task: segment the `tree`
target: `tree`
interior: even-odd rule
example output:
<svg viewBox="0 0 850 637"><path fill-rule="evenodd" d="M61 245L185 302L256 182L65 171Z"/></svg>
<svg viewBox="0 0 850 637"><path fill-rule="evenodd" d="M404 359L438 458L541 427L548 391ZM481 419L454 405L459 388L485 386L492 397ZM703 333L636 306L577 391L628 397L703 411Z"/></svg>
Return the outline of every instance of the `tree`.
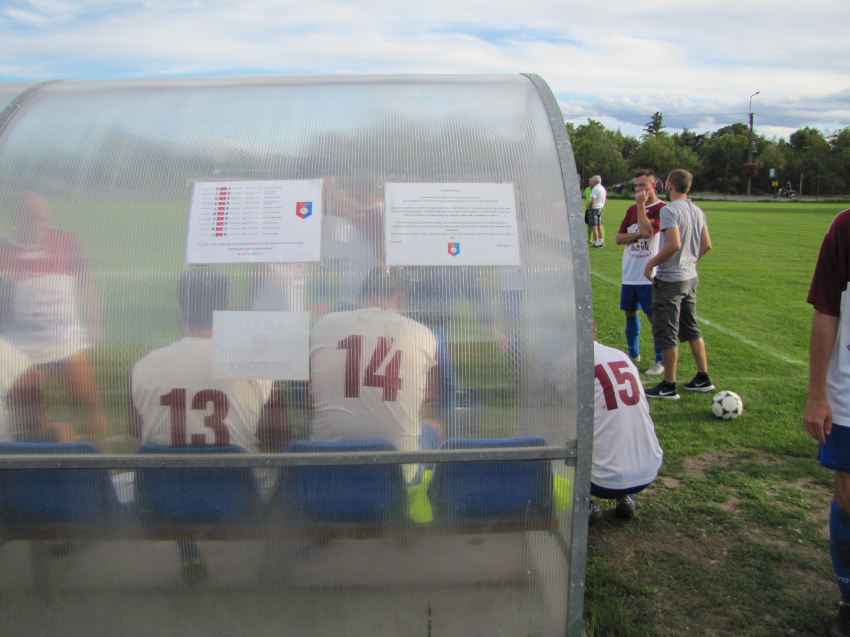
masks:
<svg viewBox="0 0 850 637"><path fill-rule="evenodd" d="M705 190L733 194L743 193L745 189L745 181L743 175L743 167L748 159L749 131L746 126L744 135L731 132L731 127L726 127L729 132L720 136L713 134L701 147L699 155L702 162L702 169L700 182Z"/></svg>
<svg viewBox="0 0 850 637"><path fill-rule="evenodd" d="M674 169L683 168L693 173L698 173L701 167L701 163L698 157L690 148L677 146L674 138L664 133L654 136L646 137L632 158L632 165L634 169L650 168L663 180Z"/></svg>
<svg viewBox="0 0 850 637"><path fill-rule="evenodd" d="M588 124L568 129L571 138L576 164L582 178L582 183L586 183L588 177L595 174L601 175L604 183L612 183L625 180L628 174L628 162L623 158L622 147L625 138L622 134L613 132L605 128L600 122L588 118Z"/></svg>
<svg viewBox="0 0 850 637"><path fill-rule="evenodd" d="M650 121L646 123L644 130L645 135L642 137L645 138L657 136L661 131L665 127L663 123L663 116L662 112L655 112Z"/></svg>

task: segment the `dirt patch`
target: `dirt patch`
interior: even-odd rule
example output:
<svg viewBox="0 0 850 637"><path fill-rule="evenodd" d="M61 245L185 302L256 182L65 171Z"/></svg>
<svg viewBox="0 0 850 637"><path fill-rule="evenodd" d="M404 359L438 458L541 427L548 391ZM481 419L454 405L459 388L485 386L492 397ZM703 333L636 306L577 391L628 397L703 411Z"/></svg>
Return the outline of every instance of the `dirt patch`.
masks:
<svg viewBox="0 0 850 637"><path fill-rule="evenodd" d="M717 463L719 459L718 455L712 452L698 456L691 457L686 459L683 465L683 475L701 478L706 478L706 470Z"/></svg>

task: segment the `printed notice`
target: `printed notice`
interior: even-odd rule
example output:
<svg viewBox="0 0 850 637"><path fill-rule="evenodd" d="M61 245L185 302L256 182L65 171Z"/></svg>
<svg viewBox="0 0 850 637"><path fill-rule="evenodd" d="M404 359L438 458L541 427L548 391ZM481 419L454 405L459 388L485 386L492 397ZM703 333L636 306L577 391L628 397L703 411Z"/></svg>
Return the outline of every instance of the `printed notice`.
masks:
<svg viewBox="0 0 850 637"><path fill-rule="evenodd" d="M321 260L322 179L304 180L199 182L194 185L187 243L187 264L262 262L308 262Z"/></svg>
<svg viewBox="0 0 850 637"><path fill-rule="evenodd" d="M386 199L385 218L386 266L498 265L515 266L520 264L515 198L512 184L478 183L386 183L385 188Z"/></svg>
<svg viewBox="0 0 850 637"><path fill-rule="evenodd" d="M309 380L310 312L268 312L218 311L214 313L213 336L213 377L217 379L234 379Z"/></svg>

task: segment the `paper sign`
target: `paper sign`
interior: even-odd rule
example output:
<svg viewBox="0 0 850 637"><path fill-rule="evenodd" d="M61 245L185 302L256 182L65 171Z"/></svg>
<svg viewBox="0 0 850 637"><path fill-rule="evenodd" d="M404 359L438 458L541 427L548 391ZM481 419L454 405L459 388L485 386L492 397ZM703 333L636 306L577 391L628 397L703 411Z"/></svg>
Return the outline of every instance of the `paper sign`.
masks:
<svg viewBox="0 0 850 637"><path fill-rule="evenodd" d="M191 205L186 264L262 262L304 262L321 260L322 180L304 180L199 182L195 183Z"/></svg>
<svg viewBox="0 0 850 637"><path fill-rule="evenodd" d="M218 379L236 379L309 380L310 312L252 312L218 311L214 313L213 338L213 378Z"/></svg>
<svg viewBox="0 0 850 637"><path fill-rule="evenodd" d="M475 183L386 183L385 188L386 201L385 226L385 252L387 266L469 265L520 265L516 210L513 184Z"/></svg>

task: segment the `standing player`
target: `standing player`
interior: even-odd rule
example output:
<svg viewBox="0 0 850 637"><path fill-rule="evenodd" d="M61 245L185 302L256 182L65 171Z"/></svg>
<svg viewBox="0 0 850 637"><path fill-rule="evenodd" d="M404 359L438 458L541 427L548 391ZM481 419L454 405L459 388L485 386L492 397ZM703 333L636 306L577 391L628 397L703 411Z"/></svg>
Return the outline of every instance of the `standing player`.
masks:
<svg viewBox="0 0 850 637"><path fill-rule="evenodd" d="M671 172L667 181L668 196L671 202L661 212L661 242L659 252L645 264L644 276L655 284L653 307L653 335L656 346L663 347L664 380L653 388L646 390L646 395L653 398L680 399L676 383L679 354L678 342L689 342L697 369L697 375L683 387L690 391L709 392L715 389L708 374L708 365L704 341L696 319L697 288L699 283L696 264L712 247L706 219L704 212L686 197L692 185L693 175L686 170L678 169ZM657 271L653 276L653 269L657 266Z"/></svg>
<svg viewBox="0 0 850 637"><path fill-rule="evenodd" d="M592 194L592 186L587 186L584 191L584 199L585 213L584 218L587 231L587 241L588 245L593 245L593 230L589 224L589 217Z"/></svg>
<svg viewBox="0 0 850 637"><path fill-rule="evenodd" d="M251 453L279 451L291 436L290 429L283 403L271 380L223 380L213 378L213 350L212 333L214 312L229 310L228 279L221 273L205 266L186 270L180 277L177 312L183 339L152 352L137 362L132 371L129 429L141 442L172 446L237 445ZM179 546L183 575L190 583L204 578L206 571L195 543L179 542ZM262 497L267 501L273 493L277 478L276 469L255 469Z"/></svg>
<svg viewBox="0 0 850 637"><path fill-rule="evenodd" d="M804 424L808 432L820 442L819 457L822 466L835 471L835 485L830 517L830 550L835 574L841 595L838 620L829 633L833 637L850 637L850 296L847 289L850 278L850 210L845 210L835 218L822 244L808 299L815 309L811 335L808 398L804 413Z"/></svg>
<svg viewBox="0 0 850 637"><path fill-rule="evenodd" d="M28 356L39 369L68 389L72 399L84 412L87 437L106 452L107 421L101 405L94 377L85 351L97 340L97 304L77 242L71 234L51 227L49 222L50 212L46 200L32 192L18 194L13 203L12 232L0 242L0 267L11 276L15 284L15 302L12 321L6 338ZM83 315L88 319L88 327L84 326Z"/></svg>
<svg viewBox="0 0 850 637"><path fill-rule="evenodd" d="M639 346L640 324L638 309L642 309L650 322L652 322L653 285L644 277L644 263L657 254L659 245L660 213L665 204L658 199L655 190L655 174L650 170L642 170L635 173L635 205L629 207L616 237L616 244L627 246L623 254L621 299L620 308L625 312L626 320L625 331L629 356L634 363L640 362L640 350ZM661 347L655 346L655 363L644 373L649 376L663 374L664 368Z"/></svg>
<svg viewBox="0 0 850 637"><path fill-rule="evenodd" d="M637 369L625 354L619 350L604 346L594 341L595 378L594 435L591 477L591 497L617 500L616 515L623 520L635 517L634 495L643 490L655 480L662 463L663 453L659 445ZM598 520L602 515L591 500L590 522ZM594 340L597 331L594 325Z"/></svg>
<svg viewBox="0 0 850 637"><path fill-rule="evenodd" d="M595 175L590 178L589 182L592 187L590 202L590 209L588 215L589 224L592 228L594 241L593 247L598 248L604 247L604 227L602 223L602 217L607 198L607 192L602 184L601 176Z"/></svg>
<svg viewBox="0 0 850 637"><path fill-rule="evenodd" d="M310 362L313 411L312 439L326 441L390 439L401 452L439 447L440 436L435 425L421 422L421 412L430 395L437 364L437 342L432 332L424 325L400 315L405 299L404 281L400 271L376 269L371 272L362 286L356 310L332 313L320 318L312 329ZM408 481L414 478L415 467L404 467Z"/></svg>

